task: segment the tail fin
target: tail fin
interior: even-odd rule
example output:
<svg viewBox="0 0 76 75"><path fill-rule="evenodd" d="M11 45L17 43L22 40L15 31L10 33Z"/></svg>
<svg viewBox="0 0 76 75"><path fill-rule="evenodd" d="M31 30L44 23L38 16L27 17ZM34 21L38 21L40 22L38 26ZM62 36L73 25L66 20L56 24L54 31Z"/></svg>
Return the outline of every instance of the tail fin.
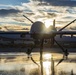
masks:
<svg viewBox="0 0 76 75"><path fill-rule="evenodd" d="M53 21L53 27L55 27L55 18Z"/></svg>

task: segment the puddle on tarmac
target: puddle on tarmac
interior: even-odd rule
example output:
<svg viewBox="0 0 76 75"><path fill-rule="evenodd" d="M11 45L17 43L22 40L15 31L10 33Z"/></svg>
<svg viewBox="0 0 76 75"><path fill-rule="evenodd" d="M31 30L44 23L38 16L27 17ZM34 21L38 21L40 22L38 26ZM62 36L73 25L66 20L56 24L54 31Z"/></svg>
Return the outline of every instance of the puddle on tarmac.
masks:
<svg viewBox="0 0 76 75"><path fill-rule="evenodd" d="M2 56L1 55L2 58L0 60L0 75L40 75L40 67L34 63L33 63L31 59L28 59L26 54L22 53L24 54L15 55L17 54L11 54L13 53L9 54L10 53L6 54L1 54ZM69 58L68 56L68 60L65 60L57 66L56 65L58 61L62 58L62 55L60 54L55 53L54 55L53 53L53 55L55 66L54 65L55 73L57 75L70 75L73 69L74 74L76 74L76 54L74 53L70 53ZM43 60L44 74L45 75L51 75L51 61L50 60L46 61L48 60ZM39 62L39 53L38 52L36 53L32 53L32 56L35 61L40 65Z"/></svg>

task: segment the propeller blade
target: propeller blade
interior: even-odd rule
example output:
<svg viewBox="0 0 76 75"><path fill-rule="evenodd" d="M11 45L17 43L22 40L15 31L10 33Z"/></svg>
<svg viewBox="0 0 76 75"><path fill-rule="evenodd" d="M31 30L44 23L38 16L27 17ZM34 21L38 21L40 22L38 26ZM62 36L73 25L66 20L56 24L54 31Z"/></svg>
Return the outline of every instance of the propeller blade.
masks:
<svg viewBox="0 0 76 75"><path fill-rule="evenodd" d="M63 62L61 61L65 60L63 58L61 59L60 60L57 64L56 66L57 66L61 63Z"/></svg>
<svg viewBox="0 0 76 75"><path fill-rule="evenodd" d="M28 19L31 23L35 23L34 22L24 15L23 16Z"/></svg>
<svg viewBox="0 0 76 75"><path fill-rule="evenodd" d="M71 24L76 21L76 19L72 21L59 30L60 31L61 31Z"/></svg>

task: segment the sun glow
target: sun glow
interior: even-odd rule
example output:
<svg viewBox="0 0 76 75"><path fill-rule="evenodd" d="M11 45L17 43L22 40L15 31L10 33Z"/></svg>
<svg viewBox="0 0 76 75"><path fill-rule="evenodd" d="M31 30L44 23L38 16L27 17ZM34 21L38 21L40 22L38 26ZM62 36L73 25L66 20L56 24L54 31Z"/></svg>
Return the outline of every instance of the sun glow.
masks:
<svg viewBox="0 0 76 75"><path fill-rule="evenodd" d="M36 21L40 21L44 23L46 28L47 28L52 25L53 25L53 20L51 19L40 19L40 18Z"/></svg>
<svg viewBox="0 0 76 75"><path fill-rule="evenodd" d="M50 53L48 54L44 54L43 58L45 59L43 60L50 60L52 56Z"/></svg>
<svg viewBox="0 0 76 75"><path fill-rule="evenodd" d="M46 28L47 28L52 25L54 24L52 22L54 21L50 20L45 20L45 23L44 21Z"/></svg>

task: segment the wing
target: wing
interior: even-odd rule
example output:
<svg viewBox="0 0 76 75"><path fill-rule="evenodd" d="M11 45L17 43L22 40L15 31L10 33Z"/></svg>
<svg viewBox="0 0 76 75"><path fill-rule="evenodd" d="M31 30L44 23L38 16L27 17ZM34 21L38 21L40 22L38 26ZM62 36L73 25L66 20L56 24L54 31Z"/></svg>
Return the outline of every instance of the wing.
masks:
<svg viewBox="0 0 76 75"><path fill-rule="evenodd" d="M0 31L0 39L2 39L3 37L3 39L16 40L20 40L25 39L26 40L26 38L25 38L27 34L28 35L34 35L36 34L31 34L28 32L16 31L18 32L8 32ZM64 35L71 35L72 38L74 34L75 35L76 35L76 31L57 31L59 32L55 31L53 32L52 32L48 34L43 34L43 35L48 37L49 36L53 34L54 35L59 35L61 37ZM28 37L27 40L29 39ZM36 35L38 35L37 33ZM30 36L30 38L31 38L31 37Z"/></svg>
<svg viewBox="0 0 76 75"><path fill-rule="evenodd" d="M22 32L18 31L16 32L12 32L6 31L8 32L2 31L0 31L0 39L11 40L20 40L25 39L26 40L25 36L26 38L26 35L29 35L29 32L24 32L20 31ZM27 38L27 40L28 40L28 39Z"/></svg>
<svg viewBox="0 0 76 75"><path fill-rule="evenodd" d="M54 32L54 34L59 35L60 35L61 38L63 35L71 35L71 39L73 36L74 35L76 35L76 31L57 31L59 32Z"/></svg>

